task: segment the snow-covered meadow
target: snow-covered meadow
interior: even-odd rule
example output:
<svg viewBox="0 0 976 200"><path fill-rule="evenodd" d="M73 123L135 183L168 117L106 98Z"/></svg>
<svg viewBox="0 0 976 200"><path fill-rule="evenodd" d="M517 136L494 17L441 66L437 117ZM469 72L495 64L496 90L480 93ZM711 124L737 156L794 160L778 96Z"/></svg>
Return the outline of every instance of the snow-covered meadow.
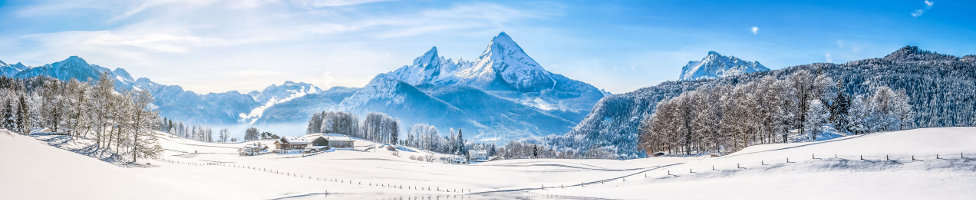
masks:
<svg viewBox="0 0 976 200"><path fill-rule="evenodd" d="M844 137L825 141L802 143L758 145L721 157L659 157L629 160L567 159L526 159L495 161L466 165L419 161L409 159L431 153L405 147L395 153L375 143L358 140L354 149L343 149L307 156L299 154L278 155L238 156L237 150L242 144L222 144L197 142L163 134L159 141L165 150L160 159L140 161L150 165L119 166L67 150L86 146L80 141L49 140L51 136L24 136L5 131L0 132L0 154L4 159L0 172L0 192L7 199L347 199L443 198L502 199L518 198L540 199L593 198L623 199L970 199L976 195L976 128L929 128ZM44 141L60 141L60 149Z"/></svg>

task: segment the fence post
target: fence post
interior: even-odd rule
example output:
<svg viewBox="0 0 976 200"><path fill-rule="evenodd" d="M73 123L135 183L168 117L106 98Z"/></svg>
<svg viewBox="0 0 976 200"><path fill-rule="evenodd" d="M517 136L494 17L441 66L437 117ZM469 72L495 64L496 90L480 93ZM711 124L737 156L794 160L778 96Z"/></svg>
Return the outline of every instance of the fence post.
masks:
<svg viewBox="0 0 976 200"><path fill-rule="evenodd" d="M936 154L936 157L937 159L941 159L939 155L940 154Z"/></svg>
<svg viewBox="0 0 976 200"><path fill-rule="evenodd" d="M864 160L863 155L862 153L860 156L860 160Z"/></svg>
<svg viewBox="0 0 976 200"><path fill-rule="evenodd" d="M886 160L890 160L889 154L888 156L886 153Z"/></svg>
<svg viewBox="0 0 976 200"><path fill-rule="evenodd" d="M914 154L911 156L912 161L915 161L916 160Z"/></svg>

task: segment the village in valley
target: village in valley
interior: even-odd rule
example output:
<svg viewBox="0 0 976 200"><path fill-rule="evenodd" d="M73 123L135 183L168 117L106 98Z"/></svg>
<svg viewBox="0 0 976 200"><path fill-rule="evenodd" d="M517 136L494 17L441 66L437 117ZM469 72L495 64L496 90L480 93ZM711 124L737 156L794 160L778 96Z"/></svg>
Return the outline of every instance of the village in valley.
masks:
<svg viewBox="0 0 976 200"><path fill-rule="evenodd" d="M324 153L339 151L385 153L399 157L401 153L411 159L430 162L429 157L437 156L437 162L460 164L465 164L489 161L488 150L470 150L464 155L450 155L434 153L419 153L424 151L420 149L410 147L377 143L336 133L314 133L301 136L286 136L275 139L273 138L243 143L239 150L239 155L244 156L258 156L266 154L273 154L289 156L299 155L303 157Z"/></svg>

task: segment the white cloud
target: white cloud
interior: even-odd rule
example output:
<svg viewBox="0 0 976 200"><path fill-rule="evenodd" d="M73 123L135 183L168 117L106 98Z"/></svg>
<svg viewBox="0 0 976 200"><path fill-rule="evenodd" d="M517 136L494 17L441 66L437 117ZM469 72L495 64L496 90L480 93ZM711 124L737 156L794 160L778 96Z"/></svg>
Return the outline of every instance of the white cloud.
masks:
<svg viewBox="0 0 976 200"><path fill-rule="evenodd" d="M325 71L325 72L321 74L321 78L318 87L319 87L326 90L332 87L334 83L333 83L335 79L333 77L331 72L329 71Z"/></svg>
<svg viewBox="0 0 976 200"><path fill-rule="evenodd" d="M839 49L840 48L844 48L845 45L843 40L837 40L836 43Z"/></svg>
<svg viewBox="0 0 976 200"><path fill-rule="evenodd" d="M759 28L756 26L754 26L751 28L751 32L755 35L759 34L758 33Z"/></svg>
<svg viewBox="0 0 976 200"><path fill-rule="evenodd" d="M911 16L916 17L918 17L922 15L927 11L933 7L934 3L934 1L930 1L926 0L924 1L925 7L916 10L911 13Z"/></svg>
<svg viewBox="0 0 976 200"><path fill-rule="evenodd" d="M824 54L825 60L828 63L832 63L833 61L832 62L832 57L831 53L828 52Z"/></svg>

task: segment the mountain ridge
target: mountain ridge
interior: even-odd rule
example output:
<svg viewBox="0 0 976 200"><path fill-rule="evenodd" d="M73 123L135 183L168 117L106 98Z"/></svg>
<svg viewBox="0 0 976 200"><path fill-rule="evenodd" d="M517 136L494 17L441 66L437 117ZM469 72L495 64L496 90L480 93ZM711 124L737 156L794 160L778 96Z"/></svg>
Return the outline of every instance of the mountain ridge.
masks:
<svg viewBox="0 0 976 200"><path fill-rule="evenodd" d="M764 71L768 71L770 70L757 61L748 61L740 59L734 56L724 56L714 51L709 51L705 57L700 60L694 61L689 61L683 68L678 80L696 80L717 78Z"/></svg>

